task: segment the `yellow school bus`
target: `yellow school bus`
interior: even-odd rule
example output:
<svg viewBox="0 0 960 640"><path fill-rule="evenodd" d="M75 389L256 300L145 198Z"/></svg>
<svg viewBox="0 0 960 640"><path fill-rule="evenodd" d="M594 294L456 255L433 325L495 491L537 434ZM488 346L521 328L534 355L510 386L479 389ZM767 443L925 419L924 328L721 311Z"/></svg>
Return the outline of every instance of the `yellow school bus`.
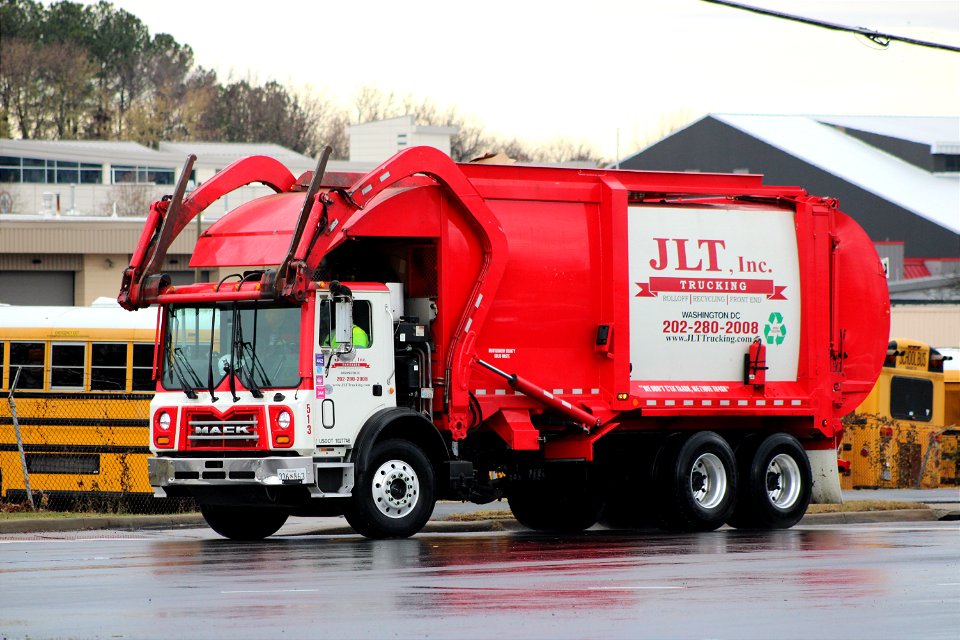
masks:
<svg viewBox="0 0 960 640"><path fill-rule="evenodd" d="M879 488L940 487L945 435L950 436L946 412L946 392L943 355L923 342L904 339L890 341L882 371L875 387L855 412L846 418L841 458L849 462L849 470L843 473L841 482L843 489Z"/></svg>
<svg viewBox="0 0 960 640"><path fill-rule="evenodd" d="M946 362L944 367L945 407L945 413L944 417L945 429L941 441L941 452L940 481L941 485L960 485L960 349L954 348L938 349L938 351L948 353L951 360Z"/></svg>
<svg viewBox="0 0 960 640"><path fill-rule="evenodd" d="M82 498L139 498L146 503L152 495L147 476L149 402L155 391L153 364L157 312L151 309L131 313L114 304L100 307L34 307L0 306L0 494L5 499L23 499L27 486L49 506ZM22 458L15 433L15 417L20 433L23 452Z"/></svg>

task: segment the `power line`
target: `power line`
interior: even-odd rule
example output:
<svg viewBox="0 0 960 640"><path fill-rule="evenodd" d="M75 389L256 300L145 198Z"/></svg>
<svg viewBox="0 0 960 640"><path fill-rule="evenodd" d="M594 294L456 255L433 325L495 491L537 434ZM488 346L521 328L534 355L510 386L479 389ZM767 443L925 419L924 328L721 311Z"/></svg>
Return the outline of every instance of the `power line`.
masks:
<svg viewBox="0 0 960 640"><path fill-rule="evenodd" d="M896 41L923 47L945 50L951 52L960 53L960 47L939 43L925 41L907 37L883 33L860 27L854 27L785 13L723 0L701 0L705 2L727 6L734 8L820 27L831 30L853 33L863 36L884 48L888 46L890 42Z"/></svg>

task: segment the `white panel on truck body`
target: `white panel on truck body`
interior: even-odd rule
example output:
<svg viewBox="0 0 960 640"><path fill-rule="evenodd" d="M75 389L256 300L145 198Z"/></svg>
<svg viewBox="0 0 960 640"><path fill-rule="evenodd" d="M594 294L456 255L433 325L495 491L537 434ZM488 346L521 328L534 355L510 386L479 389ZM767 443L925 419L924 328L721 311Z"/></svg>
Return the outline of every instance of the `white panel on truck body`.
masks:
<svg viewBox="0 0 960 640"><path fill-rule="evenodd" d="M767 348L767 381L796 381L800 335L800 280L794 212L781 209L691 208L634 206L628 212L630 299L630 329L631 379L637 381L653 380L728 381L743 380L743 356L757 337Z"/></svg>

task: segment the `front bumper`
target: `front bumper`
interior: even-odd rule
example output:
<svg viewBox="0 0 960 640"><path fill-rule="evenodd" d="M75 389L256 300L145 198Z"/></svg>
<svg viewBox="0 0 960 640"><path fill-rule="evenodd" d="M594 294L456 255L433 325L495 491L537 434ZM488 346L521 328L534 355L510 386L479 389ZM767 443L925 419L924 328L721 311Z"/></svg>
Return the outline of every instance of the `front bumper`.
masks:
<svg viewBox="0 0 960 640"><path fill-rule="evenodd" d="M309 457L224 458L184 458L154 457L148 459L148 470L150 483L157 497L166 497L166 488L265 486L306 486L314 498L345 497L351 495L354 482L354 468L353 463L319 462Z"/></svg>

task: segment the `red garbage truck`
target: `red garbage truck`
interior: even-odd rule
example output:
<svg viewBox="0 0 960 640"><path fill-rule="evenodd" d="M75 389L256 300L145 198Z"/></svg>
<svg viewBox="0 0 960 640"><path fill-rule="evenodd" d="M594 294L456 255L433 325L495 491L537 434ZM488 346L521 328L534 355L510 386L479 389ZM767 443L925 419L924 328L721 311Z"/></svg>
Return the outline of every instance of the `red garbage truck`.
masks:
<svg viewBox="0 0 960 640"><path fill-rule="evenodd" d="M719 527L784 528L796 524L812 501L840 501L836 451L842 434L841 419L867 396L883 364L888 339L889 305L884 270L867 235L832 199L810 195L798 187L764 185L759 175L621 171L457 163L436 149L416 146L399 153L368 174L325 174L326 153L315 171L296 177L277 161L260 155L239 160L184 197L192 155L173 194L153 204L121 286L119 302L128 309L159 306L149 472L155 495L194 497L210 527L230 539L259 539L275 533L290 516L344 515L355 531L372 538L410 536L425 526L438 499L486 502L505 498L519 522L535 530L578 531L600 522L698 532ZM171 242L199 212L234 189L258 181L276 192L235 207L212 224L197 240L189 266L224 275L216 281L175 286L160 268Z"/></svg>

